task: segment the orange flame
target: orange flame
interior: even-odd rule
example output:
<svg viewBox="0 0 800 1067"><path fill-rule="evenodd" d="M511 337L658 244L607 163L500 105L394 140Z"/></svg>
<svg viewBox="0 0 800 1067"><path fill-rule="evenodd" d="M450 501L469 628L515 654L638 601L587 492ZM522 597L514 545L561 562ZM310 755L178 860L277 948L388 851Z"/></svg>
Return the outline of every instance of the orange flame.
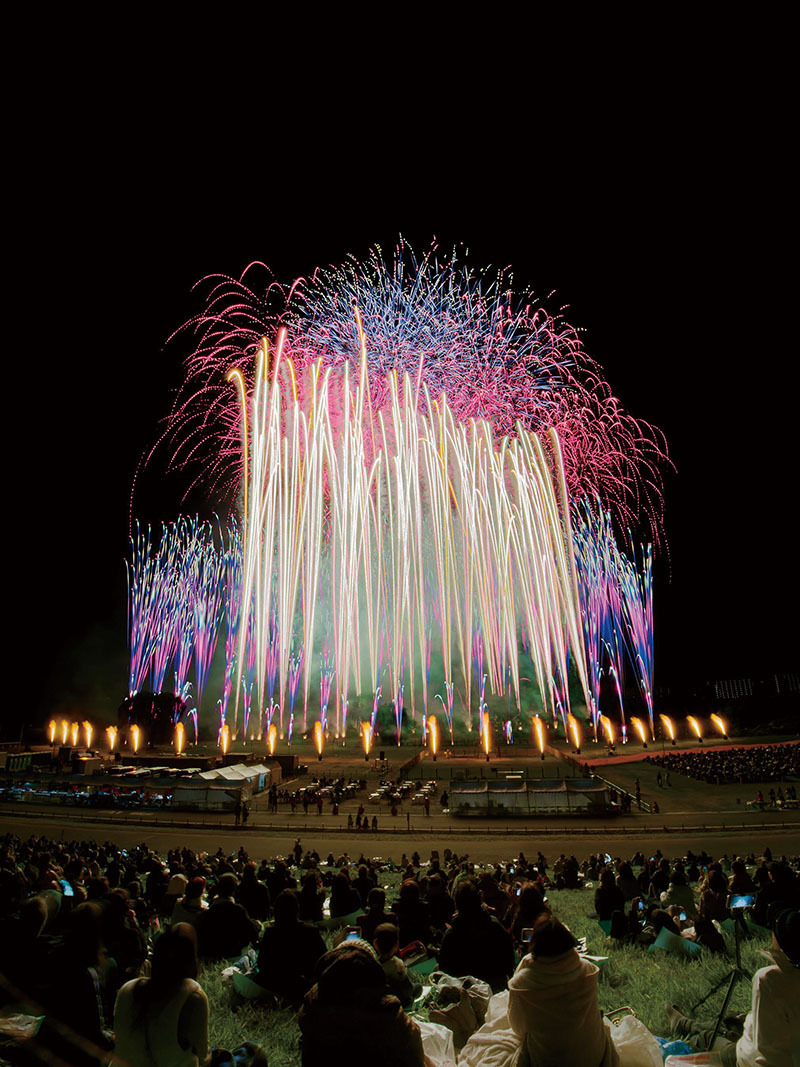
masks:
<svg viewBox="0 0 800 1067"><path fill-rule="evenodd" d="M51 745L55 743L56 734L57 730L57 725L55 720L51 720L49 724L48 731L49 740Z"/></svg>
<svg viewBox="0 0 800 1067"><path fill-rule="evenodd" d="M576 749L580 749L582 740L580 723L573 714L568 714L568 726Z"/></svg>
<svg viewBox="0 0 800 1067"><path fill-rule="evenodd" d="M83 722L83 726L85 735L86 743L86 748L90 750L92 741L93 731L93 726L88 720Z"/></svg>
<svg viewBox="0 0 800 1067"><path fill-rule="evenodd" d="M277 739L277 727L273 724L271 724L268 731L267 738L268 749L270 756L274 755Z"/></svg>
<svg viewBox="0 0 800 1067"><path fill-rule="evenodd" d="M661 714L660 719L662 726L666 731L671 741L674 741L676 736L674 725L669 716Z"/></svg>
<svg viewBox="0 0 800 1067"><path fill-rule="evenodd" d="M642 744L647 744L647 736L645 726L642 720L636 717L632 717L631 722Z"/></svg>
<svg viewBox="0 0 800 1067"><path fill-rule="evenodd" d="M431 752L431 753L435 758L437 754L439 745L439 732L438 723L434 715L431 715L428 720L428 736Z"/></svg>
<svg viewBox="0 0 800 1067"><path fill-rule="evenodd" d="M224 757L227 754L230 744L230 729L227 723L222 726L220 733L220 746Z"/></svg>
<svg viewBox="0 0 800 1067"><path fill-rule="evenodd" d="M78 722L73 722L70 727L71 731L71 739L72 747L76 747L78 745L79 733L80 728Z"/></svg>
<svg viewBox="0 0 800 1067"><path fill-rule="evenodd" d="M489 715L485 713L483 714L481 728L483 750L488 759L490 752L491 745L490 726Z"/></svg>
<svg viewBox="0 0 800 1067"><path fill-rule="evenodd" d="M602 715L600 717L602 726L608 743L609 745L613 745L615 741L615 732L613 723L608 716Z"/></svg>
<svg viewBox="0 0 800 1067"><path fill-rule="evenodd" d="M314 743L319 757L321 758L323 747L323 731L321 722L318 719L314 724L313 734L314 736Z"/></svg>
<svg viewBox="0 0 800 1067"><path fill-rule="evenodd" d="M365 756L368 756L371 748L372 740L372 729L370 721L363 721L361 724L362 742L364 750Z"/></svg>
<svg viewBox="0 0 800 1067"><path fill-rule="evenodd" d="M175 727L175 748L178 755L182 753L185 743L185 728L183 722L178 722Z"/></svg>
<svg viewBox="0 0 800 1067"><path fill-rule="evenodd" d="M138 725L134 724L131 728L131 733L133 744L134 754L137 753L140 746L141 736L141 732Z"/></svg>
<svg viewBox="0 0 800 1067"><path fill-rule="evenodd" d="M113 751L115 747L118 732L116 727L110 725L106 730L109 746L109 751Z"/></svg>
<svg viewBox="0 0 800 1067"><path fill-rule="evenodd" d="M69 732L69 724L67 720L62 720L61 724L62 742L63 746L67 744Z"/></svg>
<svg viewBox="0 0 800 1067"><path fill-rule="evenodd" d="M540 754L544 755L545 740L544 725L539 716L537 714L534 718L534 727L536 736L537 744Z"/></svg>
<svg viewBox="0 0 800 1067"><path fill-rule="evenodd" d="M687 722L692 730L694 732L698 739L702 740L702 732L699 721L695 717L690 715L691 716L687 716Z"/></svg>
<svg viewBox="0 0 800 1067"><path fill-rule="evenodd" d="M710 715L711 721L714 725L725 738L728 732L725 720L720 716L716 714Z"/></svg>

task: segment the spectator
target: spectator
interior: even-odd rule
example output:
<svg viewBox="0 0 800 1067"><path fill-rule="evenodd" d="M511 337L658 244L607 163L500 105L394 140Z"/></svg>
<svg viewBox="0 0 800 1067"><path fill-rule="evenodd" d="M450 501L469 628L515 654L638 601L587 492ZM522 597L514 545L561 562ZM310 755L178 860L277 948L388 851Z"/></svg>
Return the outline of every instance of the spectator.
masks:
<svg viewBox="0 0 800 1067"><path fill-rule="evenodd" d="M430 917L427 903L420 899L420 888L418 882L412 878L406 878L401 885L398 899L394 905L394 910L397 917L400 935L400 943L403 948L416 940L426 945L431 941Z"/></svg>
<svg viewBox="0 0 800 1067"><path fill-rule="evenodd" d="M688 918L694 918L696 911L696 905L693 891L687 882L686 877L682 870L676 869L671 873L668 889L660 895L661 906L665 908L676 907L685 912Z"/></svg>
<svg viewBox="0 0 800 1067"><path fill-rule="evenodd" d="M412 980L405 963L398 955L399 945L399 930L395 925L384 923L376 928L373 941L373 946L385 975L387 992L397 997L404 1008L410 1007L420 990L421 982Z"/></svg>
<svg viewBox="0 0 800 1067"><path fill-rule="evenodd" d="M609 868L605 868L601 873L600 886L595 890L594 905L599 920L609 920L613 912L619 910L624 910L625 898L622 892L617 885L613 871Z"/></svg>
<svg viewBox="0 0 800 1067"><path fill-rule="evenodd" d="M270 917L271 905L269 890L266 884L258 880L256 873L256 863L248 862L243 870L237 896L238 901L247 912L251 918L260 921L265 921Z"/></svg>
<svg viewBox="0 0 800 1067"><path fill-rule="evenodd" d="M138 978L123 985L117 997L114 1015L117 1055L132 1067L149 1067L154 1064L206 1065L210 1059L208 1028L209 1015L207 998L197 981L198 970L196 934L192 926L178 922L164 932L155 943L150 978Z"/></svg>
<svg viewBox="0 0 800 1067"><path fill-rule="evenodd" d="M303 878L301 890L298 895L299 911L300 920L306 922L320 922L323 918L323 910L325 894L320 885L320 879L317 871L308 871Z"/></svg>
<svg viewBox="0 0 800 1067"><path fill-rule="evenodd" d="M330 906L330 914L332 918L346 916L356 913L361 910L361 900L357 891L352 885L346 870L340 870L334 877L331 889Z"/></svg>
<svg viewBox="0 0 800 1067"><path fill-rule="evenodd" d="M796 1064L800 1040L800 1015L797 1010L800 999L800 911L778 906L770 912L773 944L771 965L757 971L752 982L752 1008L745 1018L741 1037L731 1027L712 1046L722 1064L786 1066ZM667 1004L666 1009L673 1036L680 1037L696 1051L709 1049L714 1031L713 1025L693 1021L682 1014L676 1006Z"/></svg>
<svg viewBox="0 0 800 1067"><path fill-rule="evenodd" d="M384 973L372 950L362 942L345 941L337 948L325 954L319 962L317 983L306 996L298 1018L302 1036L302 1067L329 1067L333 1063L346 1062L351 1067L424 1067L425 1061L419 1027L404 1012L398 999L384 993Z"/></svg>
<svg viewBox="0 0 800 1067"><path fill-rule="evenodd" d="M456 912L451 926L444 936L438 958L441 970L456 977L471 975L489 983L494 993L504 988L508 979L513 972L515 960L511 937L496 918L491 915L482 905L480 893L474 879L466 877L461 879L455 893Z"/></svg>
<svg viewBox="0 0 800 1067"><path fill-rule="evenodd" d="M523 929L531 928L543 913L549 913L550 910L537 886L531 882L526 882L518 891L517 901L512 910L509 929L515 945L519 945L522 941L522 933Z"/></svg>
<svg viewBox="0 0 800 1067"><path fill-rule="evenodd" d="M203 896L206 886L206 879L202 877L194 877L188 882L184 897L176 902L173 908L171 919L172 923L187 923L196 929L201 916L207 906L203 900Z"/></svg>
<svg viewBox="0 0 800 1067"><path fill-rule="evenodd" d="M252 920L245 909L233 899L239 886L235 875L231 873L224 873L217 883L217 897L206 911L198 918L197 927L201 958L232 958L240 955L243 949L256 941L260 933L258 924Z"/></svg>
<svg viewBox="0 0 800 1067"><path fill-rule="evenodd" d="M541 917L535 926L529 954L524 957L509 983L508 1014L512 1029L524 1043L526 1061L539 1067L561 1067L566 1064L600 1067L615 1067L620 1061L603 1021L598 1002L598 968L578 955L574 936L558 919L548 915Z"/></svg>
<svg viewBox="0 0 800 1067"><path fill-rule="evenodd" d="M385 924L398 925L396 914L385 912L385 891L379 887L372 888L368 896L366 914L360 917L358 921L362 937L365 941L371 944L374 939L375 932L380 925Z"/></svg>
<svg viewBox="0 0 800 1067"><path fill-rule="evenodd" d="M265 929L259 949L256 980L276 996L296 1006L300 1004L305 993L311 988L316 964L326 951L325 943L316 927L299 921L299 908L297 896L293 890L283 890L274 901L274 923Z"/></svg>

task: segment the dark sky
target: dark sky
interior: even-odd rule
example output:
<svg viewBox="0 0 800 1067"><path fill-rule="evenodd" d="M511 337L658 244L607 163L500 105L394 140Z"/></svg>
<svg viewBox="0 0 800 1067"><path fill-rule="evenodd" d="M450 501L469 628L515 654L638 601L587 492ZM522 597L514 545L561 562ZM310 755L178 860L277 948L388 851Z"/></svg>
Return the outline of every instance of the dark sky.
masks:
<svg viewBox="0 0 800 1067"><path fill-rule="evenodd" d="M464 241L474 264L513 265L517 281L566 311L628 410L665 431L677 474L666 472L665 529L670 554L657 562L656 682L797 668L797 589L792 498L796 490L794 335L787 333L784 234L790 207L785 149L760 114L687 97L652 98L645 112L617 112L585 140L562 130L557 151L532 126L505 151L487 151L476 130L429 128L419 140L368 142L315 155L291 149L291 131L282 134L281 146L217 154L190 137L164 142L130 131L131 112L122 110L119 130L100 129L91 114L69 125L56 113L45 131L49 152L33 151L21 168L15 210L24 235L20 316L25 340L12 360L6 397L31 416L12 440L14 553L12 582L22 636L19 667L36 716L60 706L114 707L125 691L125 571L130 490L139 455L153 443L180 375L181 347L165 340L198 307L190 286L209 272L237 274L253 259L264 260L284 280L351 253L363 256L375 241L390 249L400 232L422 251L434 234L443 246ZM137 498L137 515L156 520L177 516L179 497L151 484L152 496ZM42 164L68 148L68 165L49 175Z"/></svg>

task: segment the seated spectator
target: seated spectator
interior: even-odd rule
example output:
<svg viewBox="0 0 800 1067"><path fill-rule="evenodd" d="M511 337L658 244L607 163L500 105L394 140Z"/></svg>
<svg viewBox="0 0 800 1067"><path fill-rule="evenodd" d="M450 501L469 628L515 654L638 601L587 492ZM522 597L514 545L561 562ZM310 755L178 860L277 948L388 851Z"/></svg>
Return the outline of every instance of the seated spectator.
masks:
<svg viewBox="0 0 800 1067"><path fill-rule="evenodd" d="M243 869L237 896L238 901L245 909L250 917L258 921L265 921L270 917L271 905L269 890L266 884L258 880L256 873L256 864L249 861Z"/></svg>
<svg viewBox="0 0 800 1067"><path fill-rule="evenodd" d="M797 1009L800 999L800 913L795 909L775 906L770 912L773 946L770 954L774 963L755 972L752 985L752 1008L745 1018L741 1036L731 1027L721 1032L712 1047L722 1065L768 1065L772 1067L788 1067L796 1063L800 1046L800 1014ZM715 1024L693 1021L682 1014L676 1006L667 1004L666 1009L673 1036L681 1038L695 1051L709 1050Z"/></svg>
<svg viewBox="0 0 800 1067"><path fill-rule="evenodd" d="M639 883L633 872L630 862L625 862L620 865L616 881L617 886L623 894L625 901L630 901L635 897L639 896Z"/></svg>
<svg viewBox="0 0 800 1067"><path fill-rule="evenodd" d="M299 914L301 921L318 922L322 920L325 894L321 888L319 875L314 871L309 871L303 876L301 889L298 894Z"/></svg>
<svg viewBox="0 0 800 1067"><path fill-rule="evenodd" d="M105 982L105 950L101 940L101 908L99 904L87 901L81 904L69 915L65 926L63 942L53 959L52 984L46 1001L52 1014L78 1034L105 1050L113 1048L113 1037L107 1022L107 1010Z"/></svg>
<svg viewBox="0 0 800 1067"><path fill-rule="evenodd" d="M426 945L431 941L430 917L427 903L420 899L420 886L414 878L406 878L401 885L398 899L394 905L394 911L396 915L400 934L400 942L402 949L416 940Z"/></svg>
<svg viewBox="0 0 800 1067"><path fill-rule="evenodd" d="M660 902L663 908L676 907L685 912L688 918L693 918L696 912L696 906L694 892L688 884L685 874L680 870L676 869L671 873L668 889L660 895Z"/></svg>
<svg viewBox="0 0 800 1067"><path fill-rule="evenodd" d="M441 874L433 874L429 879L427 901L431 926L433 930L441 934L452 919L455 909L455 904L447 889L446 881Z"/></svg>
<svg viewBox="0 0 800 1067"><path fill-rule="evenodd" d="M372 950L361 942L345 941L337 948L325 954L319 962L317 982L306 996L298 1018L302 1036L302 1067L326 1067L343 1062L352 1067L425 1067L420 1027L404 1013L398 998L384 994L384 973Z"/></svg>
<svg viewBox="0 0 800 1067"><path fill-rule="evenodd" d="M479 879L478 886L481 893L483 904L503 923L511 906L510 896L502 888L491 874L485 873Z"/></svg>
<svg viewBox="0 0 800 1067"><path fill-rule="evenodd" d="M357 890L353 887L345 870L341 870L334 877L331 888L330 907L330 917L338 917L347 916L357 912L361 909L361 899Z"/></svg>
<svg viewBox="0 0 800 1067"><path fill-rule="evenodd" d="M728 890L731 895L741 896L742 895L754 895L758 892L755 883L748 873L745 863L741 859L737 859L732 863L731 868L732 876L729 882Z"/></svg>
<svg viewBox="0 0 800 1067"><path fill-rule="evenodd" d="M374 933L373 946L386 978L386 991L399 999L404 1008L410 1006L419 992L422 983L412 980L404 961L397 955L399 948L399 929L394 925L386 923L379 925Z"/></svg>
<svg viewBox="0 0 800 1067"><path fill-rule="evenodd" d="M800 908L800 880L788 865L779 861L773 861L769 867L769 882L759 890L752 913L753 920L763 926L767 925L768 920L767 916L770 905L780 903L788 907Z"/></svg>
<svg viewBox="0 0 800 1067"><path fill-rule="evenodd" d="M624 910L625 898L622 892L617 885L613 870L607 867L601 872L600 886L595 890L594 905L599 920L609 920L614 911Z"/></svg>
<svg viewBox="0 0 800 1067"><path fill-rule="evenodd" d="M184 897L176 902L173 908L171 919L171 923L187 923L197 929L197 925L207 906L203 899L203 895L206 887L206 879L202 877L196 877L191 879L187 885Z"/></svg>
<svg viewBox="0 0 800 1067"><path fill-rule="evenodd" d="M198 918L196 928L199 941L201 958L232 958L240 955L244 948L257 941L260 931L259 925L251 919L247 912L234 898L238 888L237 877L231 873L224 873L217 883L217 897L206 911Z"/></svg>
<svg viewBox="0 0 800 1067"><path fill-rule="evenodd" d="M512 909L509 931L516 946L521 943L523 929L532 928L537 919L544 913L550 910L537 886L531 882L527 882L519 889L516 903Z"/></svg>
<svg viewBox="0 0 800 1067"><path fill-rule="evenodd" d="M207 997L198 983L197 939L194 929L186 923L176 923L164 932L155 943L150 978L140 978L126 983L118 993L114 1014L117 1055L131 1067L151 1067L156 1064L179 1064L188 1067L203 1067L210 1062L208 1027L209 1016Z"/></svg>
<svg viewBox="0 0 800 1067"><path fill-rule="evenodd" d="M274 901L274 923L265 929L260 943L255 980L276 996L294 1005L299 1005L307 991L311 988L316 964L326 951L326 945L318 930L310 925L299 921L299 906L296 893L292 890L283 890Z"/></svg>
<svg viewBox="0 0 800 1067"><path fill-rule="evenodd" d="M710 916L716 909L716 901L713 894L709 891L705 891L701 895L694 923L694 938L695 942L707 948L713 953L722 954L726 951L725 941Z"/></svg>
<svg viewBox="0 0 800 1067"><path fill-rule="evenodd" d="M509 983L508 1012L511 1027L524 1044L525 1062L541 1067L562 1067L567 1064L591 1067L615 1067L620 1061L603 1021L598 1002L598 967L578 955L574 936L558 919L548 915L540 918L535 925L529 953L521 961Z"/></svg>
<svg viewBox="0 0 800 1067"><path fill-rule="evenodd" d="M650 884L648 888L648 895L652 898L656 900L660 898L661 893L666 891L669 887L670 876L669 863L667 859L661 859L658 864L656 871L652 874Z"/></svg>
<svg viewBox="0 0 800 1067"><path fill-rule="evenodd" d="M456 977L471 975L489 983L494 993L503 989L514 969L515 959L512 938L499 921L482 906L480 893L474 879L467 877L461 879L455 893L456 912L451 926L444 935L438 957L439 966L442 971Z"/></svg>
<svg viewBox="0 0 800 1067"><path fill-rule="evenodd" d="M379 925L386 924L397 926L397 916L393 913L385 911L385 892L382 888L376 887L369 892L367 903L367 913L359 918L358 922L362 937L365 941L371 944L374 938L375 932Z"/></svg>

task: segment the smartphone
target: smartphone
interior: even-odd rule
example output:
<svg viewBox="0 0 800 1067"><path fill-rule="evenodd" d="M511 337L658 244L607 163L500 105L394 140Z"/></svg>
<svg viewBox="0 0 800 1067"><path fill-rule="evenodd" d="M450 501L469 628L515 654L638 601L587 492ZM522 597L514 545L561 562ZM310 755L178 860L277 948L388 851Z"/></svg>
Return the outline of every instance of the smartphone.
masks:
<svg viewBox="0 0 800 1067"><path fill-rule="evenodd" d="M521 887L516 890L516 895L519 897L521 895L522 889Z"/></svg>
<svg viewBox="0 0 800 1067"><path fill-rule="evenodd" d="M687 919L687 915L685 911L681 911L679 917L681 921L686 921Z"/></svg>
<svg viewBox="0 0 800 1067"><path fill-rule="evenodd" d="M612 858L609 853L605 853L605 862L608 864L612 862Z"/></svg>
<svg viewBox="0 0 800 1067"><path fill-rule="evenodd" d="M739 895L731 897L730 906L732 909L739 908L752 907L755 902L755 895Z"/></svg>
<svg viewBox="0 0 800 1067"><path fill-rule="evenodd" d="M640 912L644 912L645 908L645 906L644 901L640 900L638 904L638 911Z"/></svg>
<svg viewBox="0 0 800 1067"><path fill-rule="evenodd" d="M347 926L345 940L361 939L361 932L359 926Z"/></svg>
<svg viewBox="0 0 800 1067"><path fill-rule="evenodd" d="M62 890L64 897L74 897L74 892L73 888L70 883L66 880L62 879L61 882Z"/></svg>
<svg viewBox="0 0 800 1067"><path fill-rule="evenodd" d="M521 941L528 943L532 938L533 932L533 928L522 928Z"/></svg>

